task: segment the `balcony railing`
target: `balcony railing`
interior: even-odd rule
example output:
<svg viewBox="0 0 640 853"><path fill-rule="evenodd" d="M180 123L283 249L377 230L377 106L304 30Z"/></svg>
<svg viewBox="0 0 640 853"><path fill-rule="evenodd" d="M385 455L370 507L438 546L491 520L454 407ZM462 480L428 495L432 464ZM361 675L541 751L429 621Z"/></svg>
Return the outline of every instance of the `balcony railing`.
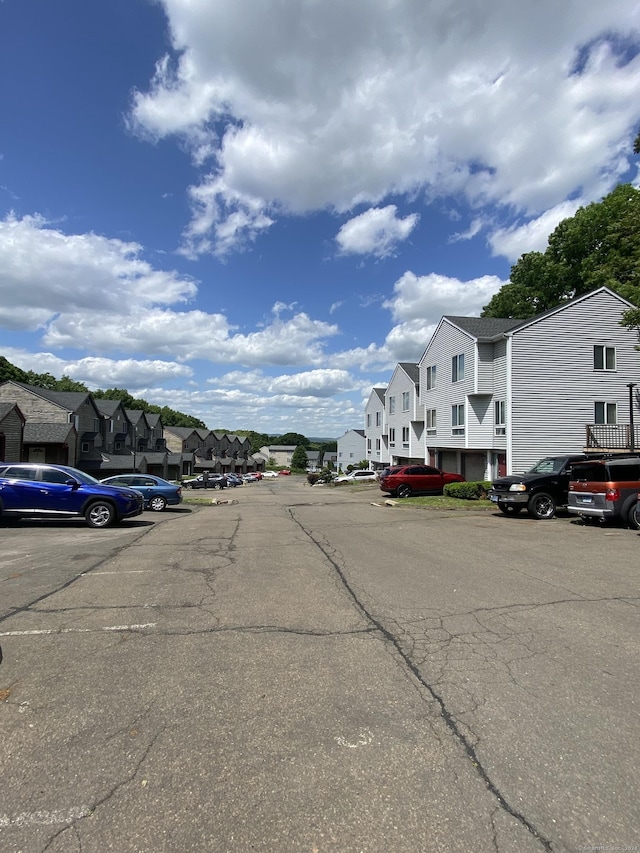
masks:
<svg viewBox="0 0 640 853"><path fill-rule="evenodd" d="M631 425L627 424L587 424L585 449L590 450L624 451L635 450L640 451L640 425L634 425L632 442Z"/></svg>

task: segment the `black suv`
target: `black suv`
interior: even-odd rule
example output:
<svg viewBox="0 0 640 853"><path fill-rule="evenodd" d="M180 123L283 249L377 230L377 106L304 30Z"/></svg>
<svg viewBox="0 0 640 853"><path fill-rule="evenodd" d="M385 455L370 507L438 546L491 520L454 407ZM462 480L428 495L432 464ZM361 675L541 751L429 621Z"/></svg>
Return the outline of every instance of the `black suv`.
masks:
<svg viewBox="0 0 640 853"><path fill-rule="evenodd" d="M571 465L594 458L585 454L570 455L545 457L524 474L507 476L494 481L489 492L489 497L504 514L516 515L526 508L529 515L536 519L548 519L554 516L558 508L567 507Z"/></svg>

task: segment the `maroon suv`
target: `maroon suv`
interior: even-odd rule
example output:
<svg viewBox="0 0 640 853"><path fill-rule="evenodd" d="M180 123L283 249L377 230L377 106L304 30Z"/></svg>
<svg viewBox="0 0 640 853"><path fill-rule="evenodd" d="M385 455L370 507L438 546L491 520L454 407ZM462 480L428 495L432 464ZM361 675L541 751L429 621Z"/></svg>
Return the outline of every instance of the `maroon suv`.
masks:
<svg viewBox="0 0 640 853"><path fill-rule="evenodd" d="M443 493L444 486L453 482L464 482L465 478L460 474L446 472L434 467L423 465L406 465L385 468L380 475L380 490L403 499L418 494L432 494L439 495Z"/></svg>

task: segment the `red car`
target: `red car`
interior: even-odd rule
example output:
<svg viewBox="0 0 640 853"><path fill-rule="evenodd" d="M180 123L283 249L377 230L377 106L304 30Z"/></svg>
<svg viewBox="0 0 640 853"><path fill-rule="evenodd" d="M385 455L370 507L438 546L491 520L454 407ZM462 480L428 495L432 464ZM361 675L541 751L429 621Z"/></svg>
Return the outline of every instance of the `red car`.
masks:
<svg viewBox="0 0 640 853"><path fill-rule="evenodd" d="M291 471L287 469L283 469L279 471L279 475L282 476L287 476L291 474Z"/></svg>
<svg viewBox="0 0 640 853"><path fill-rule="evenodd" d="M380 475L380 490L400 498L404 498L419 494L443 495L444 486L449 483L466 481L462 475L446 472L434 467L423 465L405 465L385 468Z"/></svg>

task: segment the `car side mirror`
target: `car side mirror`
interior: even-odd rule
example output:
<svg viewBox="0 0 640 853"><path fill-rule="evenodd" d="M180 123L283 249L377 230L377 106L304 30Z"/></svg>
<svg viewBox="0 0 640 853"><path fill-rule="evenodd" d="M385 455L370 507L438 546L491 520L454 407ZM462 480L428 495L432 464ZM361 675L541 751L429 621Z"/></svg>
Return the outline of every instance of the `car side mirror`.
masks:
<svg viewBox="0 0 640 853"><path fill-rule="evenodd" d="M80 484L77 480L73 478L68 478L70 479L66 480L66 484L70 486L75 490L79 488Z"/></svg>

